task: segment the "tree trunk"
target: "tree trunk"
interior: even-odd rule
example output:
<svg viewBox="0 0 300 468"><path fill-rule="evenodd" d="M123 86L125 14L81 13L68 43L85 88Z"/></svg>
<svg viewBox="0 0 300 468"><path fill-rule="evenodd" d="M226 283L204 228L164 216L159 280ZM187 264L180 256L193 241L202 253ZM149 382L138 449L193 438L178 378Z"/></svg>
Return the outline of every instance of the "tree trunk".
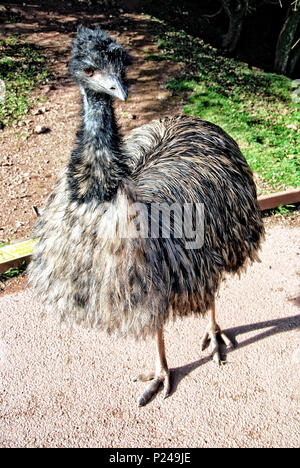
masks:
<svg viewBox="0 0 300 468"><path fill-rule="evenodd" d="M223 7L225 12L228 17L229 21L229 25L227 33L223 37L222 43L222 47L229 52L233 52L235 49L239 40L242 29L243 22L248 10L249 0L222 0Z"/></svg>
<svg viewBox="0 0 300 468"><path fill-rule="evenodd" d="M292 49L291 56L288 68L288 74L291 75L293 74L296 66L300 58L300 40L293 51Z"/></svg>
<svg viewBox="0 0 300 468"><path fill-rule="evenodd" d="M281 74L285 74L287 71L290 54L297 28L300 18L300 0L296 0L296 2L291 3L288 9L287 15L279 35L276 47L274 67L275 72Z"/></svg>

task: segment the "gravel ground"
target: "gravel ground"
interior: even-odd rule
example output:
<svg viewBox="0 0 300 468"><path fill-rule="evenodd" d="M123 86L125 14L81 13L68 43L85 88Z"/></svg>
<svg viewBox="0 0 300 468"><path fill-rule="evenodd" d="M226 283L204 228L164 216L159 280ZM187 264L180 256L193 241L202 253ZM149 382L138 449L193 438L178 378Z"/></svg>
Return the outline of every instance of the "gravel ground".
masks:
<svg viewBox="0 0 300 468"><path fill-rule="evenodd" d="M104 333L77 327L70 331L59 324L56 314L50 311L42 318L43 309L32 298L30 289L0 297L0 447L261 447L300 447L299 411L300 327L300 290L299 247L300 229L272 226L267 229L267 237L261 253L261 262L252 266L241 278L229 278L222 288L217 304L217 316L219 323L238 346L226 354L226 365L218 368L210 358L209 350L200 351L200 339L207 320L191 318L168 325L166 332L166 346L169 365L172 369L173 391L168 399L163 400L161 392L146 407L137 408L137 400L146 384L130 382L132 378L154 360L154 349L152 341L138 342L109 337Z"/></svg>

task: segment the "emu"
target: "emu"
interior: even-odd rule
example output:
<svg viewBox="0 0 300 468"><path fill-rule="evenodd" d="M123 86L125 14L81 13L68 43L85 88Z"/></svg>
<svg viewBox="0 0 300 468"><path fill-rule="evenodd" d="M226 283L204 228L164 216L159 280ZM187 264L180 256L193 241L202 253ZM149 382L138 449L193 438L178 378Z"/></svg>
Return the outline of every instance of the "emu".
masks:
<svg viewBox="0 0 300 468"><path fill-rule="evenodd" d="M35 234L39 239L29 267L30 282L41 299L59 312L61 319L71 323L80 323L125 336L130 335L138 339L151 336L156 338L157 356L155 371L147 375L140 374L136 379L152 381L138 401L139 406L145 405L157 392L161 383L164 387L164 398L170 394L171 386L163 335L164 326L171 319L193 315L202 315L209 311L210 319L202 341L202 349L211 340L213 358L220 364L218 333L229 346L230 341L217 325L215 315L215 297L221 282L227 273L238 273L257 258L257 253L264 235L264 230L251 171L236 142L219 127L201 119L182 116L152 122L134 130L124 139L120 136L112 103L114 97L125 101L127 95L126 68L131 62L129 54L100 28L90 29L80 25L72 45L72 56L69 66L70 73L79 87L82 100L82 114L75 147L69 161L48 198L35 227ZM169 235L161 235L166 223L163 216L154 217L151 208L155 206L190 206L189 220L194 232L200 229L197 223L197 207L202 206L201 224L203 233L202 243L192 248L187 244L189 235L180 227L183 217L170 211ZM151 235L151 226L155 228L157 235Z"/></svg>

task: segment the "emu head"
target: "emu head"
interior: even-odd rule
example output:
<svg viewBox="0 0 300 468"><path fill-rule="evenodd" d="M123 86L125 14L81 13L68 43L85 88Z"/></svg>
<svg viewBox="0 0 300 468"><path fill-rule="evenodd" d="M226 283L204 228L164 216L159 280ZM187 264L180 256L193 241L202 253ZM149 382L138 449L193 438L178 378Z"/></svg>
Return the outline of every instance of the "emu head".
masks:
<svg viewBox="0 0 300 468"><path fill-rule="evenodd" d="M77 31L77 34L72 44L72 57L69 66L70 73L75 81L86 90L90 90L97 94L102 93L125 101L127 97L127 87L125 77L126 66L130 64L131 60L129 54L103 31L99 27L93 30L80 25Z"/></svg>

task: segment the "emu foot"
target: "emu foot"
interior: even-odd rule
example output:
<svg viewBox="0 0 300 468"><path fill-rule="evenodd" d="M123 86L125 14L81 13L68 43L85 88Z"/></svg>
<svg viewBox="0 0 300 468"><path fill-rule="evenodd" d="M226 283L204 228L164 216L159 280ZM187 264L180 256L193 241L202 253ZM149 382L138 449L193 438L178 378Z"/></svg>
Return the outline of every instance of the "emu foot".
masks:
<svg viewBox="0 0 300 468"><path fill-rule="evenodd" d="M144 406L147 404L158 391L161 384L163 384L164 386L163 398L167 398L169 394L171 389L170 378L170 371L163 371L158 375L153 372L148 374L141 374L133 379L133 381L146 381L153 380L139 399L138 404L139 407Z"/></svg>
<svg viewBox="0 0 300 468"><path fill-rule="evenodd" d="M209 341L210 341L211 352L214 360L217 365L221 365L220 346L218 340L218 336L222 339L226 346L233 348L234 346L231 340L227 336L226 334L221 331L220 327L216 323L215 325L209 324L206 329L203 337L201 341L201 348L202 352L207 346Z"/></svg>

